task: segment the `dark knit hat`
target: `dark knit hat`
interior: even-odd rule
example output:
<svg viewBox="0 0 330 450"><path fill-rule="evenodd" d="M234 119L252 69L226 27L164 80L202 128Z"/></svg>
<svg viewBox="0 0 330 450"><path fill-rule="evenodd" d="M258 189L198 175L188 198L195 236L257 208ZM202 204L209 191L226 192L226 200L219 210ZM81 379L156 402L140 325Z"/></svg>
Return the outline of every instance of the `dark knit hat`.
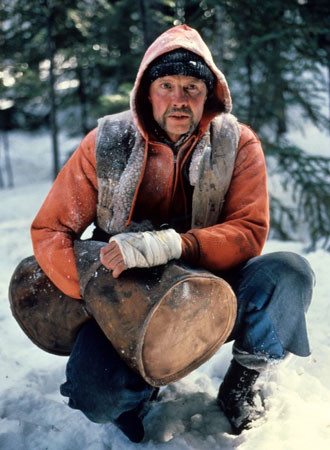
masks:
<svg viewBox="0 0 330 450"><path fill-rule="evenodd" d="M201 79L207 85L208 92L212 92L214 83L214 75L205 62L200 56L190 51L180 48L161 55L154 60L147 68L145 74L145 78L150 84L158 78L170 75L179 75L190 76Z"/></svg>

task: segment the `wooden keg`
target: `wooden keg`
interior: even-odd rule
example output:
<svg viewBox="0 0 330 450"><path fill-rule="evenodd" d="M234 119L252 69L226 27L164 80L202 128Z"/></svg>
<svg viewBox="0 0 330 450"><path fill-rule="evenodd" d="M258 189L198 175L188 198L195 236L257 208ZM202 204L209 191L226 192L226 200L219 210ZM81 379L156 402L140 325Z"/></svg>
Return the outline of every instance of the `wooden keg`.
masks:
<svg viewBox="0 0 330 450"><path fill-rule="evenodd" d="M69 354L80 326L91 317L95 319L118 353L127 364L153 386L162 386L176 381L189 373L210 358L227 339L233 327L236 316L236 297L228 283L210 272L202 270L195 270L177 262L173 262L149 269L131 269L123 272L118 279L114 279L111 274L99 261L99 252L104 243L93 241L78 241L75 246L75 250L78 272L80 276L83 301L76 300L64 295L55 287L41 270L33 257L27 259L15 270L10 287L10 298L13 314L25 332L39 347L56 354Z"/></svg>
<svg viewBox="0 0 330 450"><path fill-rule="evenodd" d="M49 279L42 270L33 256L30 256L22 261L15 270L12 276L9 288L9 297L12 313L24 332L32 341L35 344L45 351L55 354L65 356L70 354L78 332L83 323L90 319L90 317L85 308L83 302L64 295Z"/></svg>

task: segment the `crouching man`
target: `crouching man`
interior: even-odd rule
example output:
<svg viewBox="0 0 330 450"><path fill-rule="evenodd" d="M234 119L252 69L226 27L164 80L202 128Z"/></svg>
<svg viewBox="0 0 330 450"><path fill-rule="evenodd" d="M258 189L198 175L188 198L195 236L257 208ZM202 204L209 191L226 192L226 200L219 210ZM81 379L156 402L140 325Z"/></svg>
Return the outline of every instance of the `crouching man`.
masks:
<svg viewBox="0 0 330 450"><path fill-rule="evenodd" d="M231 114L231 97L224 75L214 64L210 51L197 32L184 24L165 31L147 50L140 66L132 93L130 111L102 118L97 127L86 136L58 176L32 225L32 237L35 257L43 271L60 291L79 302L83 300L79 285L74 243L92 222L96 224L92 240L104 241L100 254L100 261L116 281L134 269L159 267L173 260L181 261L189 267L203 269L226 280L237 297L237 313L227 341L233 341L233 358L219 390L217 402L237 435L248 428L261 412L256 409L254 386L260 374L275 367L289 352L302 357L310 354L305 317L312 298L313 273L306 260L295 253L279 252L260 256L267 237L269 222L268 199L265 160L259 139L251 129L240 123ZM95 320L84 323L77 335L67 366L67 380L61 387L61 393L69 398L69 406L79 409L95 422L114 422L132 441L139 442L143 437L143 411L150 400L156 396L157 390L135 372L131 370L114 349Z"/></svg>

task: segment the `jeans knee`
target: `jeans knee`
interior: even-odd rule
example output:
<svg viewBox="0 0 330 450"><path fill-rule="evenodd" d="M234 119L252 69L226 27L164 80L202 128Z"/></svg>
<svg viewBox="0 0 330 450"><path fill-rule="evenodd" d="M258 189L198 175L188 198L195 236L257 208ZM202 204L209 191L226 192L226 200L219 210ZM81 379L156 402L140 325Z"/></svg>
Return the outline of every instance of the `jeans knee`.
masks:
<svg viewBox="0 0 330 450"><path fill-rule="evenodd" d="M307 259L300 255L292 252L286 252L286 263L289 270L289 274L295 277L296 282L297 282L301 285L306 287L312 289L315 283L315 276L313 271Z"/></svg>
<svg viewBox="0 0 330 450"><path fill-rule="evenodd" d="M290 295L290 292L300 292L300 297L302 300L306 312L311 302L313 288L315 284L315 275L307 259L297 253L289 252L278 252L274 254L274 256L280 266L281 278L278 284L284 284L287 291L287 295Z"/></svg>
<svg viewBox="0 0 330 450"><path fill-rule="evenodd" d="M73 409L80 410L90 421L97 423L104 423L113 422L121 413L129 408L114 399L106 392L99 392L94 389L89 389L84 386L80 386L70 382L66 382L60 386L60 391L63 396L68 397L68 406Z"/></svg>
<svg viewBox="0 0 330 450"><path fill-rule="evenodd" d="M249 261L243 269L243 275L245 278L241 285L241 289L245 291L248 286L252 294L260 290L268 295L272 296L275 291L285 298L289 298L293 297L298 301L302 301L304 310L307 311L311 301L313 288L315 283L315 277L312 269L308 261L302 256L293 252L275 252L256 257Z"/></svg>

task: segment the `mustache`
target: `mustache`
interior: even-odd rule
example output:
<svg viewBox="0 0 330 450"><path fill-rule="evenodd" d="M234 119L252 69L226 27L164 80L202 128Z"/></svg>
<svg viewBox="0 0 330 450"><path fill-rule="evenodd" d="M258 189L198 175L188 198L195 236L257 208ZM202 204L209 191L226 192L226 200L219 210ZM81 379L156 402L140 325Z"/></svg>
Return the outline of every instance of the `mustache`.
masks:
<svg viewBox="0 0 330 450"><path fill-rule="evenodd" d="M184 106L180 108L176 107L174 107L170 109L166 112L166 116L170 115L174 113L184 113L188 115L190 116L188 117L192 117L192 112L189 107Z"/></svg>

